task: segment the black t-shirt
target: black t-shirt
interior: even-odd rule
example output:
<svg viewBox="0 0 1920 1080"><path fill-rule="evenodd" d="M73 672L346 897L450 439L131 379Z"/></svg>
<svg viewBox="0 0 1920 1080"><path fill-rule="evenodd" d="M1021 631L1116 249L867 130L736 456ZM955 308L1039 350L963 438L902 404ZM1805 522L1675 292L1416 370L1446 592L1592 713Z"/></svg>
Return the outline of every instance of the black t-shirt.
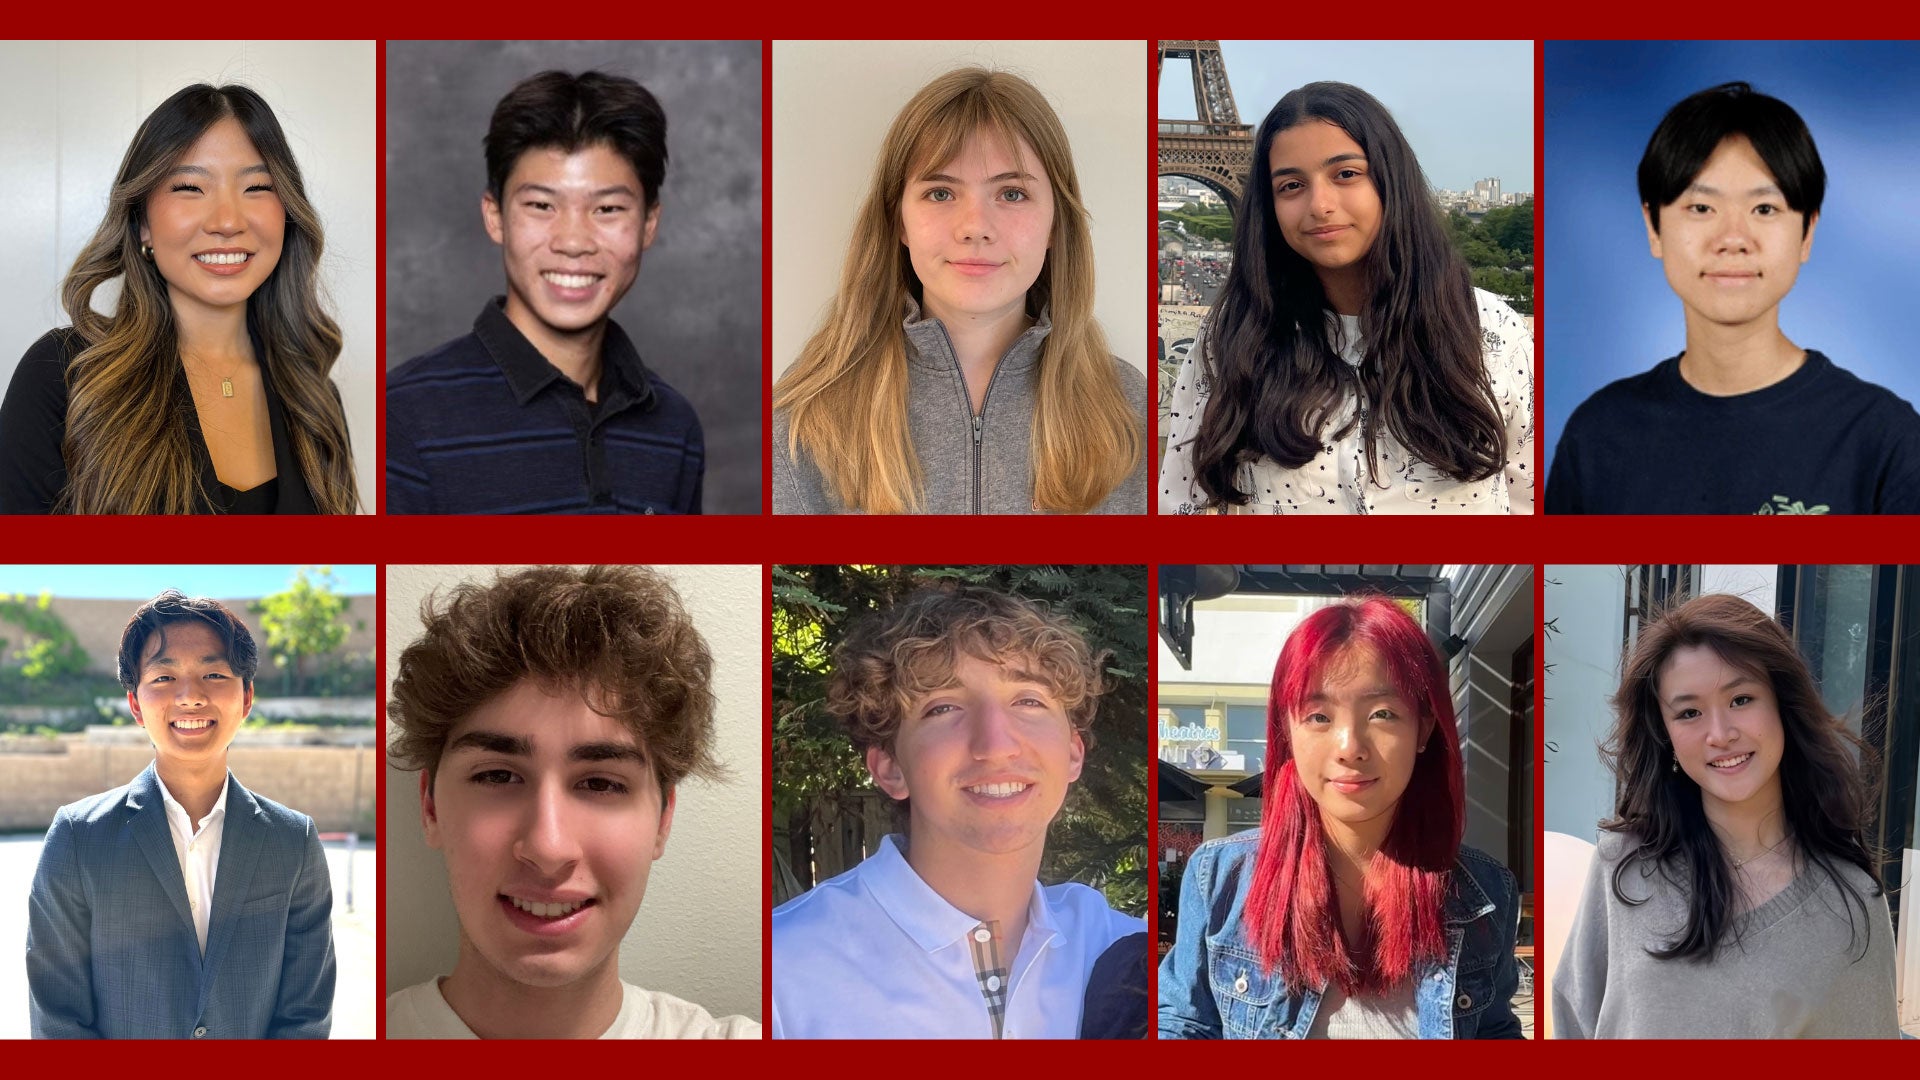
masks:
<svg viewBox="0 0 1920 1080"><path fill-rule="evenodd" d="M1680 376L1678 356L1662 362L1651 371L1614 382L1592 395L1573 412L1561 436L1549 474L1545 502L1546 513L1562 514L1820 514L1920 513L1920 415L1905 400L1838 367L1820 352L1809 350L1801 367L1781 382L1746 394L1718 397L1699 392Z"/></svg>

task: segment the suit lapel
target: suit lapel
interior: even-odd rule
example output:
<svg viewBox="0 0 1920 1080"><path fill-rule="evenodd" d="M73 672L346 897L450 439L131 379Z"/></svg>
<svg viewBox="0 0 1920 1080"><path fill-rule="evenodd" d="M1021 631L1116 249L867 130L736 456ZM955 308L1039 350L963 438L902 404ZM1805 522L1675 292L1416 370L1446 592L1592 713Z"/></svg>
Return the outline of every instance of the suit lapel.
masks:
<svg viewBox="0 0 1920 1080"><path fill-rule="evenodd" d="M229 774L226 814L209 928L208 945L204 961L204 971L215 972L234 934L236 911L251 893L250 885L259 862L265 833L264 814L251 793ZM202 997L211 991L211 980L203 980Z"/></svg>
<svg viewBox="0 0 1920 1080"><path fill-rule="evenodd" d="M132 835L177 914L180 928L188 938L192 951L197 954L199 946L189 906L182 869L173 842L155 766L150 764L130 786L125 804L130 814Z"/></svg>

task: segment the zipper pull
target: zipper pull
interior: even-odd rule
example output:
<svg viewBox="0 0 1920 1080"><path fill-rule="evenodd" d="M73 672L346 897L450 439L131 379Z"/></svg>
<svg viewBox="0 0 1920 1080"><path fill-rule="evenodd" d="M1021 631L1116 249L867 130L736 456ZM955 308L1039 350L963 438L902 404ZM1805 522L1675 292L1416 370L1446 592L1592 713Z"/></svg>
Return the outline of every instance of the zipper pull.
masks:
<svg viewBox="0 0 1920 1080"><path fill-rule="evenodd" d="M982 439L982 418L976 415L972 419L972 427L973 439L976 444L980 443Z"/></svg>

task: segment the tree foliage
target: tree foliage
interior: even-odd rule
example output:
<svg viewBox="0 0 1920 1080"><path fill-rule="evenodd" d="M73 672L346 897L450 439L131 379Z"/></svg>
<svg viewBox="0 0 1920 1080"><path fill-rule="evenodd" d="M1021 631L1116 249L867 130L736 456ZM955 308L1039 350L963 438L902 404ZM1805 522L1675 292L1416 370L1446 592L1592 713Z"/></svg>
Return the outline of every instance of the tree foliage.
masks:
<svg viewBox="0 0 1920 1080"><path fill-rule="evenodd" d="M1472 270L1474 285L1500 296L1521 315L1532 315L1532 300L1534 239L1533 232L1533 204L1530 200L1516 206L1502 207L1489 211L1477 222L1456 209L1447 216L1449 234Z"/></svg>
<svg viewBox="0 0 1920 1080"><path fill-rule="evenodd" d="M1083 772L1051 829L1040 878L1045 882L1080 881L1102 890L1113 907L1143 916L1148 902L1147 767L1149 756L1148 625L1145 569L1138 566L775 566L772 571L773 812L783 821L818 795L871 790L867 769L823 704L833 649L856 618L887 607L918 588L944 580L978 584L1044 602L1074 622L1096 651L1111 650L1108 672L1111 688L1102 701Z"/></svg>
<svg viewBox="0 0 1920 1080"><path fill-rule="evenodd" d="M302 568L298 571L286 590L265 596L249 605L265 635L265 646L276 667L282 669L284 692L291 694L295 685L304 681L309 658L329 656L344 644L352 629L343 619L350 601L335 591L338 583L328 567Z"/></svg>

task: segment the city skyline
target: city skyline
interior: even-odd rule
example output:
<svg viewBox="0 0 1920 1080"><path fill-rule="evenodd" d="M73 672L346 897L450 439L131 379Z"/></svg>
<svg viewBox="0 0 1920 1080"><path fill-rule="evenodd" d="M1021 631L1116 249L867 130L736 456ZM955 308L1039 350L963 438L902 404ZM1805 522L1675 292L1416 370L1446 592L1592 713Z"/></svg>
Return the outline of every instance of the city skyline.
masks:
<svg viewBox="0 0 1920 1080"><path fill-rule="evenodd" d="M1471 191L1475 180L1501 176L1512 191L1534 191L1533 50L1531 41L1380 42L1222 41L1221 52L1242 122L1256 126L1283 94L1311 81L1334 80L1361 86L1385 104L1407 136L1434 190ZM1168 59L1160 69L1158 120L1195 120L1190 61Z"/></svg>

